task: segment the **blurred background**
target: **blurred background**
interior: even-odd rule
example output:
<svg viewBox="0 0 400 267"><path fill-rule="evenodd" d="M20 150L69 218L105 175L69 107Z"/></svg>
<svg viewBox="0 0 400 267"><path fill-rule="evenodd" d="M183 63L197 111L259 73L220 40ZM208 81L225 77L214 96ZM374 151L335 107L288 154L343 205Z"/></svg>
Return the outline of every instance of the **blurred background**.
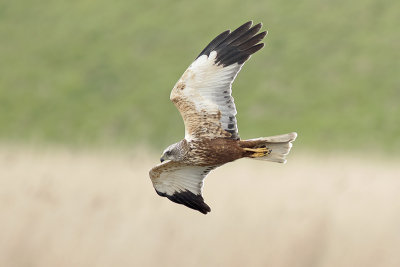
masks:
<svg viewBox="0 0 400 267"><path fill-rule="evenodd" d="M0 266L150 266L162 264L170 266L400 266L400 232L400 97L399 2L394 0L336 1L179 1L52 1L0 1L0 215ZM297 131L299 136L285 165L243 160L224 166L209 175L204 192L205 199L213 211L206 216L157 196L148 177L148 170L155 165L163 148L183 138L184 128L180 115L168 98L172 87L201 50L217 35L227 29L234 29L249 20L262 23L269 33L265 40L266 46L246 63L233 86L240 135L244 139Z"/></svg>

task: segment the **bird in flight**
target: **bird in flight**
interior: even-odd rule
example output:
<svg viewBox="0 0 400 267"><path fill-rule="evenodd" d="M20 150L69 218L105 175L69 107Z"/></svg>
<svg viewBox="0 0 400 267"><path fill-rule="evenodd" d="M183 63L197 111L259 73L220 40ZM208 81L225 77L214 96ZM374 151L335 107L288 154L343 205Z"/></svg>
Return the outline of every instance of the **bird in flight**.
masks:
<svg viewBox="0 0 400 267"><path fill-rule="evenodd" d="M210 42L187 69L172 89L170 99L178 109L183 119L185 127L185 136L183 140L171 145L165 149L160 159L161 163L150 170L149 174L157 194L176 203L181 204L205 214L211 211L210 207L205 203L202 194L204 179L212 170L224 164L242 158L249 158L282 163L286 162L285 158L297 136L295 132L281 135L245 140L241 140L239 136L236 117L237 113L231 89L233 81L244 64L252 55L265 45L259 42L266 36L267 31L259 32L262 26L261 22L253 26L251 20L233 31L228 30L221 33Z"/></svg>

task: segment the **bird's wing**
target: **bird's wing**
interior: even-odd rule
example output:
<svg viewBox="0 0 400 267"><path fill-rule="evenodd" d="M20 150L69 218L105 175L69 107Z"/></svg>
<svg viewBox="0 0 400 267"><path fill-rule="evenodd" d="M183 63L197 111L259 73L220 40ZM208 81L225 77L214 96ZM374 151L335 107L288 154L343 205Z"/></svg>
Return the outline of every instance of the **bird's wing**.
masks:
<svg viewBox="0 0 400 267"><path fill-rule="evenodd" d="M226 31L217 36L199 55L184 73L172 90L170 98L180 112L185 124L185 139L190 140L201 138L212 138L221 137L226 138L239 139L236 117L237 112L232 95L231 86L236 76L245 62L254 53L261 49L265 45L259 42L265 37L266 32L258 33L262 25L261 23L253 26L251 20L241 26L233 32Z"/></svg>
<svg viewBox="0 0 400 267"><path fill-rule="evenodd" d="M165 197L174 202L199 211L205 214L211 211L210 207L205 203L202 195L203 181L210 171L216 168L216 166L192 166L168 160L156 166L150 170L149 174L154 187L158 195Z"/></svg>

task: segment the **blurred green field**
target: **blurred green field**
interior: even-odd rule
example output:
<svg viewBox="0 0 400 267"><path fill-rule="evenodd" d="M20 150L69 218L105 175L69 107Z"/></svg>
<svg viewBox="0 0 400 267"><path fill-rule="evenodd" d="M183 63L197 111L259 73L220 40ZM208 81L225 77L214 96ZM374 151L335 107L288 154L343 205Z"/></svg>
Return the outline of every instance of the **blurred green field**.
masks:
<svg viewBox="0 0 400 267"><path fill-rule="evenodd" d="M129 147L140 144L160 148L183 137L183 122L169 99L170 90L186 68L211 39L225 29L237 27L249 19L263 23L269 34L266 39L266 47L249 61L234 84L234 96L238 111L238 122L242 139L295 131L299 132L298 149L356 149L368 151L372 149L395 153L400 151L400 81L399 18L400 3L394 0L382 1L277 1L145 1L47 1L2 1L0 5L0 141L8 143L41 143L94 146Z"/></svg>

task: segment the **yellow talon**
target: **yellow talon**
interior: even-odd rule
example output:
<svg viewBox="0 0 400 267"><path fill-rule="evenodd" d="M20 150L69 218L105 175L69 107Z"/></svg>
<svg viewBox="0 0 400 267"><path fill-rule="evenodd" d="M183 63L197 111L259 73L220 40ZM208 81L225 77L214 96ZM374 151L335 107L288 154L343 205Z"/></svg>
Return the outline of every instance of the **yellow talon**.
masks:
<svg viewBox="0 0 400 267"><path fill-rule="evenodd" d="M258 153L267 153L272 150L270 150L270 149L266 147L261 147L263 148L254 148L256 149L248 148L244 148L245 151L248 151Z"/></svg>
<svg viewBox="0 0 400 267"><path fill-rule="evenodd" d="M273 150L266 147L261 147L263 148L254 148L256 149L248 148L244 148L245 151L253 152L255 153L250 156L252 157L264 157L270 154L271 154L272 151Z"/></svg>

